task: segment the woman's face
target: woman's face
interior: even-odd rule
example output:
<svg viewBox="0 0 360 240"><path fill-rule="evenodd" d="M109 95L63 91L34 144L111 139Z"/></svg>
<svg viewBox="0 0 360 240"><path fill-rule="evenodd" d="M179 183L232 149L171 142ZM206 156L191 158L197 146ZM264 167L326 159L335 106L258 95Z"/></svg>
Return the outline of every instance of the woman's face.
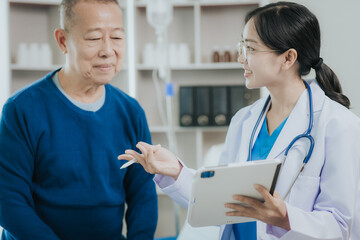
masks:
<svg viewBox="0 0 360 240"><path fill-rule="evenodd" d="M245 26L243 33L243 39L247 54L247 59L242 55L240 55L238 61L244 65L244 76L246 80L246 87L250 89L264 87L266 87L275 83L279 82L279 76L281 68L281 61L282 61L277 52L275 52L266 46L260 38L256 30L253 19L250 19Z"/></svg>

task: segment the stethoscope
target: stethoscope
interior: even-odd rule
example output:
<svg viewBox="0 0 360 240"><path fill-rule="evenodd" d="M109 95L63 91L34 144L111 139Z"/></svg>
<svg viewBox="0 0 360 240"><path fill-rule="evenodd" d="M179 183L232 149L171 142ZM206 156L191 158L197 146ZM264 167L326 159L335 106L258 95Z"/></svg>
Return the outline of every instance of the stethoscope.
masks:
<svg viewBox="0 0 360 240"><path fill-rule="evenodd" d="M303 161L303 162L302 166L296 177L293 181L288 190L283 198L284 199L286 198L294 184L297 179L301 173L311 157L315 142L313 137L310 134L312 129L313 123L313 107L312 94L311 89L309 85L306 81L303 81L308 91L309 103L309 113L310 111L309 123L307 131L305 133L298 135L292 140L288 146L285 151L283 162L284 166L289 151L296 141L297 141L303 138L307 139L310 141L310 145L309 150ZM266 112L267 108L271 99L269 95L268 97L263 108L257 121L252 132L250 140L248 153L248 157L247 161L251 161L251 155L253 143L256 132L263 117Z"/></svg>

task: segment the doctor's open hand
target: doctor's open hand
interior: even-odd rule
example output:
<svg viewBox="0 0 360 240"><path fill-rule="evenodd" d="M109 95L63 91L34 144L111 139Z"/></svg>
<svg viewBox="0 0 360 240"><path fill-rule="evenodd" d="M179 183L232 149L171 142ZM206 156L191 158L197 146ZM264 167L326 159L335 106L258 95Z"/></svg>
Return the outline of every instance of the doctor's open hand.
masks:
<svg viewBox="0 0 360 240"><path fill-rule="evenodd" d="M290 230L290 226L286 205L276 190L273 195L270 194L268 189L267 189L261 185L256 185L253 187L261 194L265 201L263 202L253 198L240 195L234 195L233 199L242 203L245 203L247 206L242 205L234 203L226 203L224 206L231 209L234 210L226 213L227 216L236 216L249 217L254 218L263 222L271 225L280 227L286 230Z"/></svg>
<svg viewBox="0 0 360 240"><path fill-rule="evenodd" d="M182 165L174 154L165 148L164 148L159 145L151 145L144 142L139 142L136 146L141 152L141 154L133 150L129 149L125 151L125 154L119 155L118 158L120 160L125 160L129 161L135 158L137 162L141 164L145 170L147 172L151 174L158 174L173 177L176 181L182 169Z"/></svg>

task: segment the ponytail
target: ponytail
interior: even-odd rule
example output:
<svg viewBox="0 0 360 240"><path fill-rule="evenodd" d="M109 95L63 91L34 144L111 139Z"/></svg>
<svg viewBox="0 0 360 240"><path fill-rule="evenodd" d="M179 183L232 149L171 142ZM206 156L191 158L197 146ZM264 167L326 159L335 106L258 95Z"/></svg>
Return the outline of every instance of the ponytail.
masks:
<svg viewBox="0 0 360 240"><path fill-rule="evenodd" d="M342 88L337 76L336 75L331 69L330 67L323 63L321 57L320 59L314 67L316 74L316 79L318 83L321 88L329 98L339 103L349 109L350 107L350 100L343 94L342 93Z"/></svg>
<svg viewBox="0 0 360 240"><path fill-rule="evenodd" d="M339 103L347 108L350 106L350 100L342 93L342 89L338 79L334 72L324 63L322 58L319 58L320 54L320 28L319 23L315 15L304 6L296 3L288 2L276 2L256 9L248 13L245 19L245 23L254 18L255 28L260 38L266 46L280 53L282 53L292 48L296 50L298 54L299 70L299 76L304 76L308 74L312 67L316 72L316 78L320 87L329 98Z"/></svg>

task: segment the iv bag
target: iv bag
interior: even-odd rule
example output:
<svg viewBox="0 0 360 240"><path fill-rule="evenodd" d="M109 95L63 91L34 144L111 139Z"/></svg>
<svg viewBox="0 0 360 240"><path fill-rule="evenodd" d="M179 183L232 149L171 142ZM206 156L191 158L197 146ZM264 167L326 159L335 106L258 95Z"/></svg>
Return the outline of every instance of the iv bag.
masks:
<svg viewBox="0 0 360 240"><path fill-rule="evenodd" d="M147 0L147 4L146 11L147 20L151 26L155 28L158 35L163 33L167 30L166 29L172 20L173 18L173 10L171 0Z"/></svg>

